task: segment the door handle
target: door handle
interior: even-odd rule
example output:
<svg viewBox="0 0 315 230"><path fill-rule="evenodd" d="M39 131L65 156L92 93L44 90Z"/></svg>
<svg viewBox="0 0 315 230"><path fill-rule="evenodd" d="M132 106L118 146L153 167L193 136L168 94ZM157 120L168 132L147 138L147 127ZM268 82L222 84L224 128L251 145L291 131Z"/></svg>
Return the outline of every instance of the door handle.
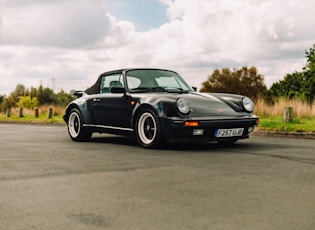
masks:
<svg viewBox="0 0 315 230"><path fill-rule="evenodd" d="M95 98L94 100L93 98L93 103L99 103L100 101L100 99L99 98Z"/></svg>

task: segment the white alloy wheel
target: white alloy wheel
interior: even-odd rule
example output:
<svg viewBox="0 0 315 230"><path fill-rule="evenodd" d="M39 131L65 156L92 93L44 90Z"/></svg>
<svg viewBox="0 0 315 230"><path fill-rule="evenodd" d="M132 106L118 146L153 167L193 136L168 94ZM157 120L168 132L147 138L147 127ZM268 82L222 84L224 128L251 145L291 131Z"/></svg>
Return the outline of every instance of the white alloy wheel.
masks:
<svg viewBox="0 0 315 230"><path fill-rule="evenodd" d="M82 116L79 110L75 108L70 111L68 118L67 127L68 125L68 132L70 136L73 141L78 141L82 142L89 141L91 138L92 134L93 133L87 130L83 127Z"/></svg>
<svg viewBox="0 0 315 230"><path fill-rule="evenodd" d="M68 128L70 136L75 139L76 138L79 136L81 127L81 123L80 118L78 113L74 111L70 114L68 122Z"/></svg>
<svg viewBox="0 0 315 230"><path fill-rule="evenodd" d="M140 116L137 127L139 137L142 143L146 144L144 145L149 145L154 141L157 134L157 127L155 119L151 113L147 112L145 112Z"/></svg>

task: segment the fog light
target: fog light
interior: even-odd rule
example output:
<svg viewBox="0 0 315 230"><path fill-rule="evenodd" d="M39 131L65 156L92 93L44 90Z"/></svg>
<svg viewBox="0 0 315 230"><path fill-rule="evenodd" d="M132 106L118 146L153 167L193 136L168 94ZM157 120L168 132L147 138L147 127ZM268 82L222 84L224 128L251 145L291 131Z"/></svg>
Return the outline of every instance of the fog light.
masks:
<svg viewBox="0 0 315 230"><path fill-rule="evenodd" d="M193 135L198 136L203 135L204 130L202 129L194 129L193 131Z"/></svg>
<svg viewBox="0 0 315 230"><path fill-rule="evenodd" d="M248 133L253 132L254 131L254 127L249 127L248 129Z"/></svg>

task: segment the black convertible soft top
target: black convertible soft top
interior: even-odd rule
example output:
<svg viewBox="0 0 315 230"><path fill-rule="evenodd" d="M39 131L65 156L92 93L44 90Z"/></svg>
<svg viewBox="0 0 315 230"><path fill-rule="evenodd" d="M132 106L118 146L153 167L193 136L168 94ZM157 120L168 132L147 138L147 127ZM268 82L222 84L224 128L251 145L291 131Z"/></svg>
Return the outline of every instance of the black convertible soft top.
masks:
<svg viewBox="0 0 315 230"><path fill-rule="evenodd" d="M100 92L100 88L102 77L105 76L113 74L119 74L125 71L134 70L158 70L174 72L175 71L166 70L166 69L148 68L124 68L126 69L122 69L114 70L102 73L99 77L95 84L89 88L85 90L85 93L89 95L96 94L98 94Z"/></svg>
<svg viewBox="0 0 315 230"><path fill-rule="evenodd" d="M98 94L100 91L100 87L102 76L104 76L114 74L121 73L125 70L127 69L118 69L120 70L116 70L105 72L99 76L99 77L95 84L89 88L85 90L85 93L90 95L94 94Z"/></svg>

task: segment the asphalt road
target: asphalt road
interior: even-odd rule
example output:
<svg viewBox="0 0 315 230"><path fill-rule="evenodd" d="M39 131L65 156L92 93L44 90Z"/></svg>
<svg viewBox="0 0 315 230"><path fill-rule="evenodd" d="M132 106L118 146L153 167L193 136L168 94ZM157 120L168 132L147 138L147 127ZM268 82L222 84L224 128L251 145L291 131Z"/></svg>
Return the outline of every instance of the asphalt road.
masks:
<svg viewBox="0 0 315 230"><path fill-rule="evenodd" d="M315 230L315 140L267 137L252 137L247 140L243 140L230 147L223 147L216 144L199 145L173 146L163 150L148 150L140 148L134 139L108 135L95 135L91 143L75 143L70 140L65 127L0 124L0 229L8 230L13 229L68 229L200 229L286 229Z"/></svg>

